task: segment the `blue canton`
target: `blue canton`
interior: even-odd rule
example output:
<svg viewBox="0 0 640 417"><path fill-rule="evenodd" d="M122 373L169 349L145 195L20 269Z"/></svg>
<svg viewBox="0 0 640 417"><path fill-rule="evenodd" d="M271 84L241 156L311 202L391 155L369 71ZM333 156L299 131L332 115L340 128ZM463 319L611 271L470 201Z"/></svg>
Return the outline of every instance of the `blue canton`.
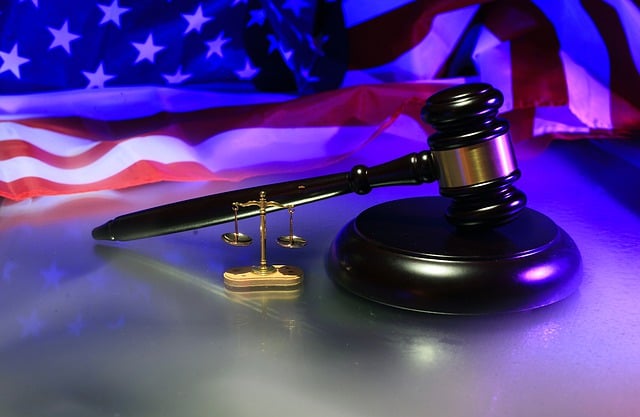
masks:
<svg viewBox="0 0 640 417"><path fill-rule="evenodd" d="M288 0L216 0L210 1L172 0L14 0L0 2L0 94L18 94L69 89L84 89L139 85L188 86L222 89L243 90L256 88L269 91L294 91L306 93L338 87L346 69L346 38L339 1Z"/></svg>

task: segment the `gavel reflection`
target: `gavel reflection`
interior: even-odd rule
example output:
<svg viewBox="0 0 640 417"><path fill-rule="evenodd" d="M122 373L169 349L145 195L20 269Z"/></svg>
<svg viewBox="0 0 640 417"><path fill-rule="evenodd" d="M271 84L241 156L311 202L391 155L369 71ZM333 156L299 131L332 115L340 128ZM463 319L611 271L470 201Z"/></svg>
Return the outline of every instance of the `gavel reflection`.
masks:
<svg viewBox="0 0 640 417"><path fill-rule="evenodd" d="M230 208L234 202L248 200L263 191L285 205L300 205L348 193L367 194L372 188L393 185L409 185L438 181L441 195L453 199L445 214L449 222L458 227L491 227L510 222L526 205L526 196L513 185L520 175L508 132L508 122L498 117L498 110L503 102L503 95L487 83L476 83L457 86L440 91L429 98L422 109L422 119L437 131L428 138L430 150L410 154L383 164L371 167L357 165L348 172L237 190L173 203L120 216L93 230L93 238L101 240L133 240L200 228L234 220ZM244 211L240 217L248 217L260 214L257 209Z"/></svg>

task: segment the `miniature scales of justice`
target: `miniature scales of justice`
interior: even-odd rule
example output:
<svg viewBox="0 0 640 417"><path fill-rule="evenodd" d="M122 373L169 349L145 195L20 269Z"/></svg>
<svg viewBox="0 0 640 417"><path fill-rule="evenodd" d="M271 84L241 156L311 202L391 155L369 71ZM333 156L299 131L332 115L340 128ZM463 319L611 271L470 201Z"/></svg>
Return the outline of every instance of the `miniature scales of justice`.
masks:
<svg viewBox="0 0 640 417"><path fill-rule="evenodd" d="M272 265L267 262L266 252L267 242L267 230L266 217L268 208L288 209L289 215L289 234L278 237L276 241L281 247L290 248L300 248L306 245L306 240L294 234L293 224L294 204L285 205L275 201L267 201L266 192L260 191L258 200L252 200L244 202L234 202L232 206L235 230L222 235L223 241L230 245L240 247L249 246L252 242L252 237L239 232L238 219L238 210L243 207L258 207L260 219L259 231L260 235L260 263L256 266L245 266L228 268L224 273L224 284L227 289L234 291L273 290L291 290L296 289L301 285L303 278L303 272L298 266L284 265Z"/></svg>

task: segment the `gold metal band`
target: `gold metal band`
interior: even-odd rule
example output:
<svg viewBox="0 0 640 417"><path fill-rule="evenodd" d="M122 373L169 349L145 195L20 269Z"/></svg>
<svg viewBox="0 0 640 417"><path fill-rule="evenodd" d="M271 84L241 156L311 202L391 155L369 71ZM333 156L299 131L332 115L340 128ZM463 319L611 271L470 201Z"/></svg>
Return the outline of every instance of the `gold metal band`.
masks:
<svg viewBox="0 0 640 417"><path fill-rule="evenodd" d="M452 149L437 151L432 151L439 168L439 180L440 188L452 188L479 184L509 175L517 169L517 164L509 136L505 134L479 144Z"/></svg>

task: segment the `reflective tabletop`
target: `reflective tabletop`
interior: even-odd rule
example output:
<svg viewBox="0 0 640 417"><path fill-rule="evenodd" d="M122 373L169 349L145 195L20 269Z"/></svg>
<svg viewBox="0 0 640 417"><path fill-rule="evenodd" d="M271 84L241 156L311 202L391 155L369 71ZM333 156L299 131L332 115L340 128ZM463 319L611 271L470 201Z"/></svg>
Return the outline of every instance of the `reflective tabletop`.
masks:
<svg viewBox="0 0 640 417"><path fill-rule="evenodd" d="M583 281L578 292L557 304L523 313L481 316L447 316L404 311L360 299L338 288L327 275L325 265L328 248L339 230L360 212L375 204L399 198L439 193L435 184L378 189L365 196L345 195L296 208L295 231L309 242L301 249L283 249L271 241L289 230L286 211L269 215L269 261L294 265L304 270L304 283L298 292L262 293L230 293L222 283L226 268L257 263L260 249L255 244L245 248L227 246L219 236L234 229L230 224L130 242L94 242L91 229L120 214L164 203L237 188L345 170L357 163L374 164L424 145L385 134L349 158L322 169L247 179L240 183L155 184L128 190L4 202L0 209L0 414L4 417L51 416L293 416L541 416L640 416L640 248L640 169L589 141L556 142L539 154L519 161L523 175L517 186L527 193L529 206L549 216L575 239L583 258ZM240 221L241 232L256 235L259 227L257 217Z"/></svg>

